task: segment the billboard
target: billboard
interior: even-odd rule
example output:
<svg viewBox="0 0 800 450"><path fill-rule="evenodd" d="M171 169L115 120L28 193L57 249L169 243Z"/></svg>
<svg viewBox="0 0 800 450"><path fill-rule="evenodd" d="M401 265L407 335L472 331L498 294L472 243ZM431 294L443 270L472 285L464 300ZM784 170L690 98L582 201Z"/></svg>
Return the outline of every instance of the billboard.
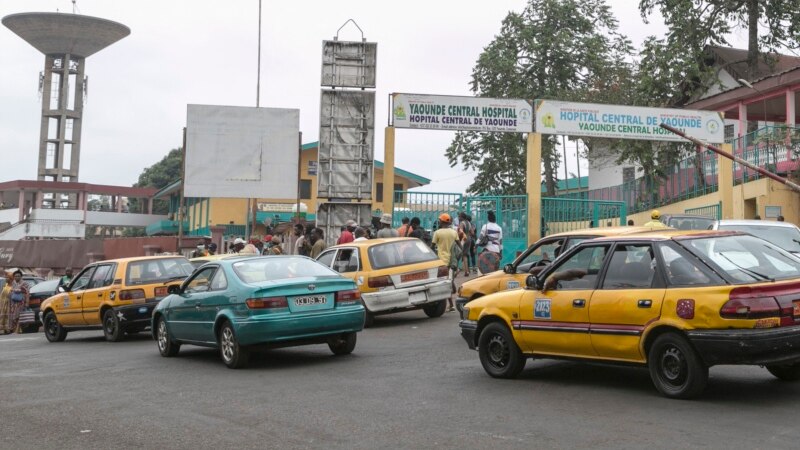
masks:
<svg viewBox="0 0 800 450"><path fill-rule="evenodd" d="M405 128L493 132L510 132L527 133L533 131L531 103L525 100L454 96L447 96L394 93L392 97L392 112L393 126L397 128Z"/></svg>
<svg viewBox="0 0 800 450"><path fill-rule="evenodd" d="M548 100L536 100L535 129L537 133L548 134L621 139L634 139L685 142L684 139L659 126L664 123L680 129L690 136L711 143L724 143L724 125L722 113L709 111L657 108L568 102Z"/></svg>
<svg viewBox="0 0 800 450"><path fill-rule="evenodd" d="M375 88L376 84L377 43L370 42L334 41L323 41L321 86L365 88Z"/></svg>
<svg viewBox="0 0 800 450"><path fill-rule="evenodd" d="M190 104L187 108L186 144L184 178L184 197L262 198L291 199L297 198L299 161L299 109L264 108Z"/></svg>

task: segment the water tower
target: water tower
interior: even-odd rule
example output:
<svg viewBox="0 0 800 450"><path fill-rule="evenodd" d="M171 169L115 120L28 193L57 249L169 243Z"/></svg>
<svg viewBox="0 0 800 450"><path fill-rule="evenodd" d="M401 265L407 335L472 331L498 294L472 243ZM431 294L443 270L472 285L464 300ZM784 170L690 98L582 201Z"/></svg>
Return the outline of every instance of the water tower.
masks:
<svg viewBox="0 0 800 450"><path fill-rule="evenodd" d="M88 80L85 76L85 59L130 34L130 29L122 24L99 18L76 14L54 13L20 13L6 16L1 20L4 25L45 55L44 71L40 74L39 87L42 94L42 112L40 134L38 170L38 180L74 182L78 179L79 168L83 103Z"/></svg>

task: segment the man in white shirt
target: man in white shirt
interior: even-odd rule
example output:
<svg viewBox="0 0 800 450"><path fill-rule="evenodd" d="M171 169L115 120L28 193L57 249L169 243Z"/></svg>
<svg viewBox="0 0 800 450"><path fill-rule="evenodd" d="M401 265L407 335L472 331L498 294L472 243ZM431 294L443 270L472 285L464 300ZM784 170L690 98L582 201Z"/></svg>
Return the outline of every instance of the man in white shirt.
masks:
<svg viewBox="0 0 800 450"><path fill-rule="evenodd" d="M498 257L502 254L502 228L496 224L496 217L494 211L489 211L487 214L488 223L484 224L481 229L479 236L479 241L483 240L484 235L487 241L486 245L484 246L484 250L498 254L497 263L499 267L499 262L502 258ZM496 266L493 270L497 270Z"/></svg>

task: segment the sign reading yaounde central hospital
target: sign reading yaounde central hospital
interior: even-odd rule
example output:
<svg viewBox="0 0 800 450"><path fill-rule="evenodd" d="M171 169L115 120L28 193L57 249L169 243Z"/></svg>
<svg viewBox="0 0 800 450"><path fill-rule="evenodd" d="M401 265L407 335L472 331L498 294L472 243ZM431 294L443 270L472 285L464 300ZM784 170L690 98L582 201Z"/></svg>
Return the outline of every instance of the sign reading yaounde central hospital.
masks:
<svg viewBox="0 0 800 450"><path fill-rule="evenodd" d="M432 129L487 132L512 132L527 133L532 131L532 105L528 101L516 99L503 99L457 96L444 96L394 93L392 97L392 115L394 128Z"/></svg>
<svg viewBox="0 0 800 450"><path fill-rule="evenodd" d="M673 109L565 102L549 100L536 100L535 131L539 133L563 135L623 139L632 139L686 142L683 138L661 127L660 124L664 123L684 131L687 135L709 143L724 143L724 123L721 113L709 111Z"/></svg>

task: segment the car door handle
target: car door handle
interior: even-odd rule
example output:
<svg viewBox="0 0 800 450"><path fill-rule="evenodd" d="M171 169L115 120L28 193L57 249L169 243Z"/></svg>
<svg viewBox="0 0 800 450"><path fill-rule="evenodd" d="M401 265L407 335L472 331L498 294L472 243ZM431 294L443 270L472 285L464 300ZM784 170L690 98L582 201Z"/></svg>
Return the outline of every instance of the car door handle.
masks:
<svg viewBox="0 0 800 450"><path fill-rule="evenodd" d="M652 305L652 300L648 299L642 299L638 300L638 307L641 308L650 308Z"/></svg>
<svg viewBox="0 0 800 450"><path fill-rule="evenodd" d="M585 299L574 299L573 302L573 307L580 308L586 307L585 306Z"/></svg>
<svg viewBox="0 0 800 450"><path fill-rule="evenodd" d="M200 309L201 305L201 303L200 302L196 302L195 304L195 308L198 309Z"/></svg>

